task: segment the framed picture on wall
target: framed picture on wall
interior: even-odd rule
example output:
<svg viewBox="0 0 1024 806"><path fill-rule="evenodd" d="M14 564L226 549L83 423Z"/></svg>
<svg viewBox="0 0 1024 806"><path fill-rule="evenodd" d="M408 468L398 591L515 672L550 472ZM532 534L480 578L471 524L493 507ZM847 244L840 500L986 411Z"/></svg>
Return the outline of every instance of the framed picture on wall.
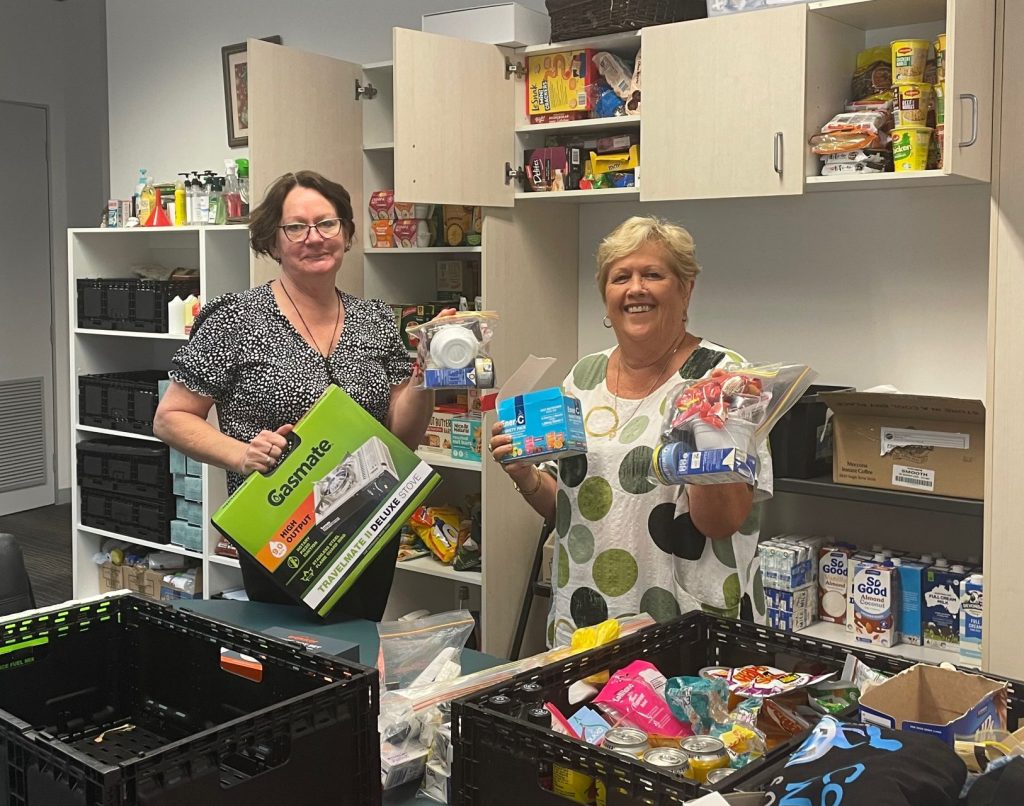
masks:
<svg viewBox="0 0 1024 806"><path fill-rule="evenodd" d="M246 42L222 47L222 60L227 126L228 147L245 147L248 143L248 98L247 47ZM261 38L265 41L277 44L283 43L280 35Z"/></svg>

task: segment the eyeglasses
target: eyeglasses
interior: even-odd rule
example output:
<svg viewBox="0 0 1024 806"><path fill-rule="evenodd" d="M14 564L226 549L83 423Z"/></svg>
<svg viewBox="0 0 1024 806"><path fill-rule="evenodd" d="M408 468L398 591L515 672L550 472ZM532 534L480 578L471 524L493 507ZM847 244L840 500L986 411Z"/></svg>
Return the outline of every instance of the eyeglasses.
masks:
<svg viewBox="0 0 1024 806"><path fill-rule="evenodd" d="M314 227L323 239L337 238L342 229L342 219L336 218L323 220L313 224L297 223L291 223L279 226L288 240L294 242L301 242L306 240Z"/></svg>

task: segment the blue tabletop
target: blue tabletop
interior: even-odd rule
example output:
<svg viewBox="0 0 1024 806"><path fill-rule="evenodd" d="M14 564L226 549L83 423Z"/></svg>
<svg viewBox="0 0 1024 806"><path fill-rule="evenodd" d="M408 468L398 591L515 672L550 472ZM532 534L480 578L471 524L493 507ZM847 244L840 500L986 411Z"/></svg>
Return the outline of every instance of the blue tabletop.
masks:
<svg viewBox="0 0 1024 806"><path fill-rule="evenodd" d="M193 600L178 602L179 607L255 632L261 632L272 627L280 627L352 642L359 646L361 664L376 668L379 642L376 623L364 620L350 620L327 623L299 605L284 605L228 600ZM436 802L416 795L418 784L413 783L383 793L384 806L405 806L409 804L427 804ZM461 666L466 674L504 663L502 659L471 650L463 650Z"/></svg>

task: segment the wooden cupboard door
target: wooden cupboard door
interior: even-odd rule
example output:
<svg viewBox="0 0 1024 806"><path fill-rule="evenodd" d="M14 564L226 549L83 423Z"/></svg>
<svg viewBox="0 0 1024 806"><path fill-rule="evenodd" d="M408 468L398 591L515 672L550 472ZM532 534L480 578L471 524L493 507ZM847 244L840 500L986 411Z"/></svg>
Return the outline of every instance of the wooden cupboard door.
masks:
<svg viewBox="0 0 1024 806"><path fill-rule="evenodd" d="M995 31L995 0L947 0L947 50L946 61L944 147L943 171L947 173L989 182L991 177L993 110L993 78Z"/></svg>
<svg viewBox="0 0 1024 806"><path fill-rule="evenodd" d="M514 103L515 79L506 79L505 52L492 45L397 28L393 32L394 62L394 161L396 198L405 202L440 203L508 207L514 204L515 183L505 184L504 163L514 163Z"/></svg>
<svg viewBox="0 0 1024 806"><path fill-rule="evenodd" d="M362 122L362 101L356 101L355 81L362 78L362 66L336 59L250 38L248 45L249 138L251 202L252 208L262 200L270 184L283 174L304 169L313 170L344 186L351 196L357 235L351 251L346 254L337 281L338 287L360 296L363 289L362 245L358 235L363 229L360 223L366 215L363 197ZM278 275L277 264L266 258L253 259L251 283L257 285Z"/></svg>
<svg viewBox="0 0 1024 806"><path fill-rule="evenodd" d="M640 197L642 201L783 195L803 193L806 6L800 5L652 27L642 32L643 78Z"/></svg>

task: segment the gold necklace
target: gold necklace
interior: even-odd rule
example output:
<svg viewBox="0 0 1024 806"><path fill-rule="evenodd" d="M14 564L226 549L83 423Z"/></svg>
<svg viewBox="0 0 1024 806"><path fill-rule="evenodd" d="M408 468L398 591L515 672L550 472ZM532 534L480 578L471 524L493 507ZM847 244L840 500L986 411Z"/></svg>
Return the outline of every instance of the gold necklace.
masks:
<svg viewBox="0 0 1024 806"><path fill-rule="evenodd" d="M316 350L324 360L326 371L329 379L333 381L334 377L329 361L329 355L321 349L300 310L295 303L282 279L284 278L279 278L279 282L285 294L306 330ZM332 349L336 342L342 307L340 293L335 287L335 292L338 304L337 309L336 320L329 345Z"/></svg>
<svg viewBox="0 0 1024 806"><path fill-rule="evenodd" d="M623 361L620 353L616 369L616 389L614 393L614 407L615 423L605 436L612 439L618 432L620 424L626 424L631 421L648 397L657 387L671 359L686 340L686 333L684 332L682 340L678 341L671 351L667 353L662 362L653 384L640 399L627 418L620 420L618 406L618 392L621 374L621 368Z"/></svg>

